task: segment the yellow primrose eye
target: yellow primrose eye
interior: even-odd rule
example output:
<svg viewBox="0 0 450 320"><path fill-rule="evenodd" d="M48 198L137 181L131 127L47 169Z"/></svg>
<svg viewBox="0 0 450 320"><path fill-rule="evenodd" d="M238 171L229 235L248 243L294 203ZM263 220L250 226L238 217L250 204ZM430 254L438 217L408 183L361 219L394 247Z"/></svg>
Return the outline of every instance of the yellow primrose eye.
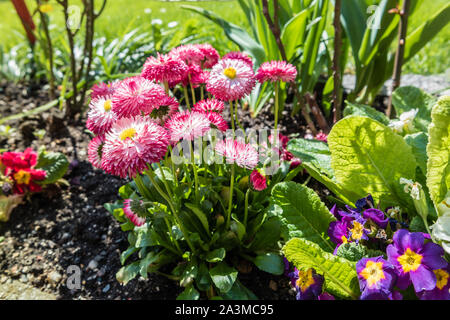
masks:
<svg viewBox="0 0 450 320"><path fill-rule="evenodd" d="M441 290L447 285L449 277L449 273L442 269L432 271L435 273L437 280L436 287Z"/></svg>
<svg viewBox="0 0 450 320"><path fill-rule="evenodd" d="M407 248L403 255L398 257L397 260L403 268L403 272L408 273L406 272L415 271L420 267L423 256L416 253L409 248Z"/></svg>
<svg viewBox="0 0 450 320"><path fill-rule="evenodd" d="M22 170L21 170L14 174L14 178L18 184L24 184L28 185L30 183L31 177L30 173L26 171Z"/></svg>
<svg viewBox="0 0 450 320"><path fill-rule="evenodd" d="M236 76L236 70L234 68L230 67L229 67L225 69L223 73L224 73L224 75L228 77L230 79L234 79Z"/></svg>
<svg viewBox="0 0 450 320"><path fill-rule="evenodd" d="M369 261L371 260L367 261L366 266L360 273L360 274L363 278L367 280L367 283L369 287L371 287L377 284L380 280L385 279L385 275L383 269L382 270L383 264L384 263L380 262Z"/></svg>
<svg viewBox="0 0 450 320"><path fill-rule="evenodd" d="M305 292L309 287L315 283L312 272L312 270L311 268L306 271L299 270L298 273L298 279L296 282L297 286L299 287L302 292Z"/></svg>
<svg viewBox="0 0 450 320"><path fill-rule="evenodd" d="M136 130L133 128L129 128L124 130L120 133L119 138L123 141L129 138L131 138L130 139L134 137L136 133Z"/></svg>
<svg viewBox="0 0 450 320"><path fill-rule="evenodd" d="M104 108L105 112L107 112L111 110L112 105L112 101L108 99L108 101L107 99L104 103Z"/></svg>

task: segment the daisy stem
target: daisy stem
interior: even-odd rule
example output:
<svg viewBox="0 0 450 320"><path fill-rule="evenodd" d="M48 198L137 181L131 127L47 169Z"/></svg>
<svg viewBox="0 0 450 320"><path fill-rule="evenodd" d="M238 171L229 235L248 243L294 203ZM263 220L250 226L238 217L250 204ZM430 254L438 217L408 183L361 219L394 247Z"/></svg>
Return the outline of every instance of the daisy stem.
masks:
<svg viewBox="0 0 450 320"><path fill-rule="evenodd" d="M235 133L235 126L234 119L233 104L232 100L229 101L230 111L230 116L232 128L233 136L234 139Z"/></svg>
<svg viewBox="0 0 450 320"><path fill-rule="evenodd" d="M201 100L204 100L204 88L202 84L201 87Z"/></svg>
<svg viewBox="0 0 450 320"><path fill-rule="evenodd" d="M151 200L151 195L147 188L145 186L139 173L134 177L134 181L138 189L138 190L141 194L141 195L149 200Z"/></svg>
<svg viewBox="0 0 450 320"><path fill-rule="evenodd" d="M189 101L189 97L187 89L187 86L183 86L184 94L185 99L187 107L188 107L188 110L191 110Z"/></svg>
<svg viewBox="0 0 450 320"><path fill-rule="evenodd" d="M188 75L189 83L192 97L193 105L195 105L196 104L195 93L192 82L191 81L191 77L192 76Z"/></svg>
<svg viewBox="0 0 450 320"><path fill-rule="evenodd" d="M232 167L230 184L228 208L226 224L226 228L227 230L230 224L231 213L232 205L233 191L234 185L235 169L235 165L233 162Z"/></svg>
<svg viewBox="0 0 450 320"><path fill-rule="evenodd" d="M187 243L194 254L195 250L192 244L188 236L188 234L182 223L180 223L179 216L178 218L177 212L171 200L167 195L160 187L155 180L153 176L154 172L150 166L148 166L149 170L145 172L147 173L147 175L157 191L167 202L173 213L174 217L177 222L178 226L182 232Z"/></svg>
<svg viewBox="0 0 450 320"><path fill-rule="evenodd" d="M274 124L274 128L276 131L278 126L278 122L279 104L279 81L276 81L275 84L275 112L274 119L275 117Z"/></svg>
<svg viewBox="0 0 450 320"><path fill-rule="evenodd" d="M244 217L244 223L243 223L246 228L247 224L248 210L248 202L250 190L250 189L251 188L247 189L247 191L245 195L245 200Z"/></svg>
<svg viewBox="0 0 450 320"><path fill-rule="evenodd" d="M170 160L172 168L173 175L175 186L178 186L177 176L176 175L176 171L172 156L173 153L171 145L169 143L169 149L171 157Z"/></svg>
<svg viewBox="0 0 450 320"><path fill-rule="evenodd" d="M238 116L238 112L237 112L239 104L237 99L236 101L235 99L235 110L234 108L236 122L240 129L245 132L243 127L239 120Z"/></svg>
<svg viewBox="0 0 450 320"><path fill-rule="evenodd" d="M168 96L169 94L169 85L167 80L163 82L164 84L165 91Z"/></svg>
<svg viewBox="0 0 450 320"><path fill-rule="evenodd" d="M193 143L194 143L193 141L190 145L190 147L191 159L194 173L195 191L196 199L198 203L200 201L199 192L199 184L197 168L195 163Z"/></svg>
<svg viewBox="0 0 450 320"><path fill-rule="evenodd" d="M170 188L168 184L162 167L159 161L158 164L161 174L163 182L163 185L164 183L166 189L169 196L169 197L173 198L173 196L171 192Z"/></svg>

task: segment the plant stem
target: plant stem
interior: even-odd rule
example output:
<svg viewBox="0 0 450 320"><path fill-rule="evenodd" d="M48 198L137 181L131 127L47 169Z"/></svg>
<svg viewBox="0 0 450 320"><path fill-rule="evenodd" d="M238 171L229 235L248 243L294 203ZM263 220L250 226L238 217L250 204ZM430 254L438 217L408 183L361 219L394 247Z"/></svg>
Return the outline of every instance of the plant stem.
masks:
<svg viewBox="0 0 450 320"><path fill-rule="evenodd" d="M233 139L235 136L235 125L234 120L233 103L231 99L229 102L230 111L231 127L232 125Z"/></svg>
<svg viewBox="0 0 450 320"><path fill-rule="evenodd" d="M274 119L275 117L274 129L277 130L278 126L279 102L279 81L276 81L275 84L275 104Z"/></svg>
<svg viewBox="0 0 450 320"><path fill-rule="evenodd" d="M175 186L178 186L178 184L176 172L175 166L173 160L173 151L171 146L169 143L169 149L171 157L171 162L172 170Z"/></svg>
<svg viewBox="0 0 450 320"><path fill-rule="evenodd" d="M167 80L163 82L166 94L169 95L169 85Z"/></svg>
<svg viewBox="0 0 450 320"><path fill-rule="evenodd" d="M181 222L177 214L177 212L171 200L167 195L159 186L155 180L153 176L154 172L150 166L148 166L149 170L146 173L155 188L158 192L167 202L173 213L179 227L183 234L186 241L188 245L191 249L194 254L195 250L192 244L188 236L188 234Z"/></svg>
<svg viewBox="0 0 450 320"><path fill-rule="evenodd" d="M189 101L189 97L187 89L187 86L183 86L185 101L186 99L186 103L188 110L191 110Z"/></svg>
<svg viewBox="0 0 450 320"><path fill-rule="evenodd" d="M195 105L196 104L195 91L192 84L190 80L190 74L189 76L189 83L192 97L193 105Z"/></svg>
<svg viewBox="0 0 450 320"><path fill-rule="evenodd" d="M169 197L173 198L173 196L171 192L170 188L165 177L165 175L162 167L160 163L158 161L158 166L159 166L163 182L163 185L164 183L166 189L169 196Z"/></svg>
<svg viewBox="0 0 450 320"><path fill-rule="evenodd" d="M196 197L196 201L198 202L200 201L199 192L199 184L197 168L195 162L194 152L193 147L193 142L194 144L193 140L191 144L190 142L190 148L191 158L194 174L195 192Z"/></svg>
<svg viewBox="0 0 450 320"><path fill-rule="evenodd" d="M250 191L250 187L248 190L247 188L247 191L245 195L245 200L244 217L244 223L243 223L246 228L247 226L248 210L248 200Z"/></svg>
<svg viewBox="0 0 450 320"><path fill-rule="evenodd" d="M341 99L340 88L341 82L340 75L340 59L342 43L341 42L341 27L340 20L341 4L341 0L335 0L334 17L334 31L335 35L334 42L333 70L333 78L334 82L333 95L333 123L335 123L341 119Z"/></svg>
<svg viewBox="0 0 450 320"><path fill-rule="evenodd" d="M235 170L235 164L233 163L232 165L231 178L230 182L229 199L227 216L226 225L226 229L228 229L230 222L232 206L233 190L234 186Z"/></svg>
<svg viewBox="0 0 450 320"><path fill-rule="evenodd" d="M242 125L239 120L238 116L238 112L237 112L239 104L238 100L235 100L235 106L234 110L235 114L235 119L238 126L244 133L245 135L245 131Z"/></svg>

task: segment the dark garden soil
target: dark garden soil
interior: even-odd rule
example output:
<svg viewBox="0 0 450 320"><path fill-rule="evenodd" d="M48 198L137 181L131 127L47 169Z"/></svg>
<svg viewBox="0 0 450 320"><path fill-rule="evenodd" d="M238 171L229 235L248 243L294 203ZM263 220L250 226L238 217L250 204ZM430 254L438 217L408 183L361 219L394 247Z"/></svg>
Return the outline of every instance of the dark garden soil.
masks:
<svg viewBox="0 0 450 320"><path fill-rule="evenodd" d="M48 150L63 152L71 162L70 168L64 179L68 180L68 185L55 186L46 192L35 194L23 204L14 209L10 221L0 225L0 284L15 279L44 291L51 293L62 299L174 299L182 290L178 284L161 276L149 275L149 279L134 279L125 286L120 285L114 276L121 266L119 260L120 252L128 247L126 233L122 232L116 220L104 209L103 204L118 199L118 188L127 181L105 174L100 170L94 169L87 160L87 146L91 136L85 131L84 117L69 123L63 120L62 113L55 108L50 111L6 123L14 128L14 132L7 137L0 135L0 147L13 151L21 151L30 146L35 150L44 145ZM23 112L44 104L48 102L46 86L40 85L12 84L13 83L0 83L0 117ZM261 299L294 299L295 295L286 277L268 274L253 267L250 273L240 274L240 280ZM239 118L244 127L252 127L256 129L273 127L273 117L268 105L256 118L251 118L246 111L239 110ZM304 121L299 117L291 118L287 109L280 120L280 128L284 134L297 133L304 135L306 131ZM67 268L72 265L80 266L82 283L81 290L69 290L66 285L68 275ZM312 180L308 185L318 190L323 189ZM35 133L38 129L45 130L45 135L39 138ZM326 192L318 191L324 199Z"/></svg>

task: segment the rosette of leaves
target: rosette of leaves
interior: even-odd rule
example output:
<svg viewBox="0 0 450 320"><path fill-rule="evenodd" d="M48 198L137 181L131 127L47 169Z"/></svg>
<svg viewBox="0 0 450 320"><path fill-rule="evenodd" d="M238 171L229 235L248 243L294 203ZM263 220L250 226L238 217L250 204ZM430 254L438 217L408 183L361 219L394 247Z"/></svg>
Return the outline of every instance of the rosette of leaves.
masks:
<svg viewBox="0 0 450 320"><path fill-rule="evenodd" d="M122 268L118 271L116 276L119 282L126 283L138 276L147 278L149 273L162 274L178 282L185 289L177 299L198 299L202 294L211 299L256 299L255 295L240 282L238 277L240 270L244 270L249 261L259 269L272 274L280 275L285 271L278 243L280 239L281 221L268 210L271 187L286 176L286 171L280 170L273 176L267 189L258 192L251 190L248 181L249 171L235 166L235 177L233 206L230 225L226 228L225 216L229 194L228 183L231 175L229 166L222 166L220 172L209 168L207 174L200 168L199 173L200 195L198 201L192 186L193 177L192 172L181 167L177 170L177 178L175 182L171 169L163 166L151 171L146 171L142 177L121 187L119 193L122 199L131 199L141 203L132 210L139 216L147 218L145 224L139 227L135 226L125 215L122 201L104 205L121 224L122 231L128 231L129 247L121 255ZM171 204L158 193L158 189L164 189L166 184L172 191ZM247 221L244 210L246 201L248 201ZM173 204L175 212L170 209Z"/></svg>

